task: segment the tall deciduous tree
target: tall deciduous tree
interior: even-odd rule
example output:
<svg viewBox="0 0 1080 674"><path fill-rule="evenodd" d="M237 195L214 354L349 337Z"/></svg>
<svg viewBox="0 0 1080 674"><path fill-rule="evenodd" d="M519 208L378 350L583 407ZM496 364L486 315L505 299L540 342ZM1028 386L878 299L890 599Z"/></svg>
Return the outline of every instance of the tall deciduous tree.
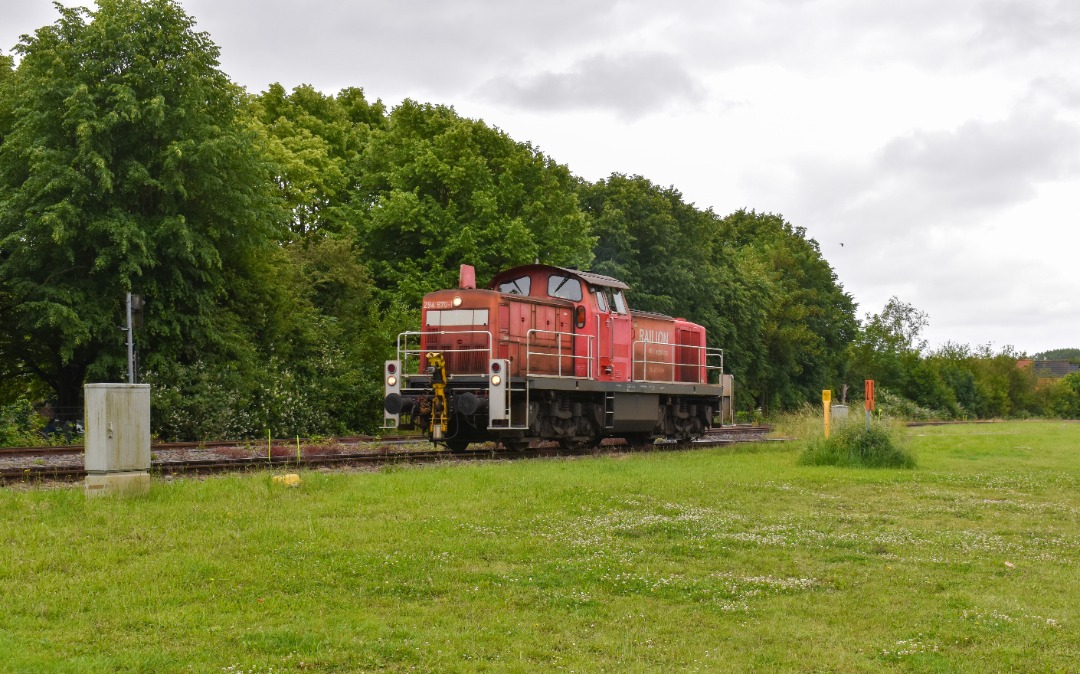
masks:
<svg viewBox="0 0 1080 674"><path fill-rule="evenodd" d="M0 305L0 355L51 384L61 405L75 405L88 372L97 377L119 377L123 371L122 295L128 290L147 296L148 318L143 340L149 358L174 359L229 340L222 332L222 307L229 288L243 275L254 250L269 242L282 217L263 150L242 106L243 93L218 68L218 49L174 0L99 0L97 11L61 8L60 20L35 32L16 48L21 58L13 74L0 80L0 283L5 293Z"/></svg>
<svg viewBox="0 0 1080 674"><path fill-rule="evenodd" d="M360 158L372 129L382 127L386 124L385 109L381 102L369 103L360 88L347 88L334 97L322 94L309 85L297 86L290 95L279 83L256 97L256 114L270 140L269 144L279 167L276 182L291 213L290 226L295 240L313 232L339 234L344 229L343 210L357 191L359 184Z"/></svg>
<svg viewBox="0 0 1080 674"><path fill-rule="evenodd" d="M676 188L662 188L641 177L616 174L607 179L581 188L583 204L594 220L598 240L594 269L618 277L631 284L634 307L686 317L708 327L710 344L725 349L725 369L737 377L743 403L783 409L799 405L840 380L846 347L855 334L854 304L822 256L816 242L778 216L739 211L723 218L686 203Z"/></svg>
<svg viewBox="0 0 1080 674"><path fill-rule="evenodd" d="M373 130L361 159L360 191L352 197L349 216L377 285L415 306L424 292L455 283L460 263L474 264L480 282L503 268L535 260L561 265L585 264L591 260L592 241L586 216L580 210L571 173L529 145L515 142L506 134L479 121L462 118L451 108L406 101L392 111L385 129Z"/></svg>
<svg viewBox="0 0 1080 674"><path fill-rule="evenodd" d="M758 335L746 335L745 339L756 340L764 350L748 383L760 406L765 408L788 409L808 401L818 400L822 389L837 387L842 381L847 345L856 337L855 301L844 290L833 269L824 258L816 241L808 237L805 229L791 224L778 215L741 210L725 217L718 234L725 242L756 263L770 290L766 304L755 307L764 313L764 329Z"/></svg>

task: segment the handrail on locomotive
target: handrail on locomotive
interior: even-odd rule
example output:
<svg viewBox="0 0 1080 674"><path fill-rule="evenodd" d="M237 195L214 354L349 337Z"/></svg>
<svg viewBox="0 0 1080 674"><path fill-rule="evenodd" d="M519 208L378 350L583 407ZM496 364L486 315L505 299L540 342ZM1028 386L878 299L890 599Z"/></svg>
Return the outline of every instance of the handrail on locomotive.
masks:
<svg viewBox="0 0 1080 674"><path fill-rule="evenodd" d="M526 377L542 376L587 379L595 375L594 366L595 360L593 346L594 336L566 332L529 329L526 340ZM648 383L678 383L721 384L724 371L724 351L714 347L679 345L679 348L695 356L684 360L649 360L648 353L650 345L669 346L664 342L645 339L634 341L632 347L633 357L630 381ZM423 370L423 354L434 349L424 349L419 343L424 337L437 336L484 335L487 339L487 346L466 346L438 349L443 353L466 353L487 354L480 362L486 362L492 358L494 341L491 331L469 330L451 331L404 331L397 336L397 359L401 364L403 374L421 374ZM558 351L552 353L533 349L532 337L541 334L551 335ZM531 372L534 359L538 359L555 358L559 369L554 373ZM588 345L585 355L576 355L573 349L568 353L562 352L563 337L571 338L572 343L583 338ZM562 364L564 359L585 360L585 375L563 373ZM676 379L675 372L696 371L698 367L703 367L706 374L705 379ZM663 378L648 376L650 364L668 366L671 376ZM408 340L412 337L417 338L418 344L411 349ZM409 370L409 363L413 360L417 361L415 369ZM644 376L634 377L640 366ZM464 372L456 374L479 374L483 372ZM711 382L713 373L718 376Z"/></svg>

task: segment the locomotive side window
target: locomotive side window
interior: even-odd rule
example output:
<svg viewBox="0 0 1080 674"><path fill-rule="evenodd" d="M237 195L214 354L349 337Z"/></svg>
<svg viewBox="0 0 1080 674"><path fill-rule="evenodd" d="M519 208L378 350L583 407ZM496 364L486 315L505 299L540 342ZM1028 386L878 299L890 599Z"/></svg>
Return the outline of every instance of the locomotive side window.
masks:
<svg viewBox="0 0 1080 674"><path fill-rule="evenodd" d="M622 314L627 314L628 312L625 299L621 290L615 290L613 294L614 306L617 313Z"/></svg>
<svg viewBox="0 0 1080 674"><path fill-rule="evenodd" d="M522 277L503 283L499 285L499 291L503 293L528 296L531 288L531 276L522 276Z"/></svg>
<svg viewBox="0 0 1080 674"><path fill-rule="evenodd" d="M609 308L608 303L603 290L599 289L595 291L596 300L598 307L599 311L605 313L609 312Z"/></svg>
<svg viewBox="0 0 1080 674"><path fill-rule="evenodd" d="M576 279L555 274L552 274L548 280L548 295L552 297L566 299L573 301L581 301L583 296L580 282Z"/></svg>

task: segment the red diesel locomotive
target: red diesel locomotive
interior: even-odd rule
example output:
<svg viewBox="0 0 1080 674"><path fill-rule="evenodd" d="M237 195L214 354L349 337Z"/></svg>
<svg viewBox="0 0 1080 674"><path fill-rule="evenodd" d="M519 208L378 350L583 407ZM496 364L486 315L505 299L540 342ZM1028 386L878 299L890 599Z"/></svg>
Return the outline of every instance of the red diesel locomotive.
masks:
<svg viewBox="0 0 1080 674"><path fill-rule="evenodd" d="M423 298L421 331L399 334L396 359L385 362L385 428L423 429L431 441L461 452L471 443L497 441L508 447L523 448L531 442L556 440L566 447L597 445L604 437L622 437L637 442L660 437L683 442L703 434L717 421L731 417L732 377L723 373L723 351L706 347L705 328L683 319L629 309L624 293L629 286L609 276L533 263L496 274L486 289L476 289L474 268L463 264L458 288L433 292Z"/></svg>

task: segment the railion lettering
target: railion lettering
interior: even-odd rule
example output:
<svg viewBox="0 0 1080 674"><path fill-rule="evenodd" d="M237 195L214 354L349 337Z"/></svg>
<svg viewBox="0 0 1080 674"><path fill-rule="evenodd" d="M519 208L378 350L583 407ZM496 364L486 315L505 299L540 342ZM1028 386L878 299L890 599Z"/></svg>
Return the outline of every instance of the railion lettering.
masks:
<svg viewBox="0 0 1080 674"><path fill-rule="evenodd" d="M670 336L668 332L657 330L639 329L639 341L660 344L666 344L670 343Z"/></svg>

